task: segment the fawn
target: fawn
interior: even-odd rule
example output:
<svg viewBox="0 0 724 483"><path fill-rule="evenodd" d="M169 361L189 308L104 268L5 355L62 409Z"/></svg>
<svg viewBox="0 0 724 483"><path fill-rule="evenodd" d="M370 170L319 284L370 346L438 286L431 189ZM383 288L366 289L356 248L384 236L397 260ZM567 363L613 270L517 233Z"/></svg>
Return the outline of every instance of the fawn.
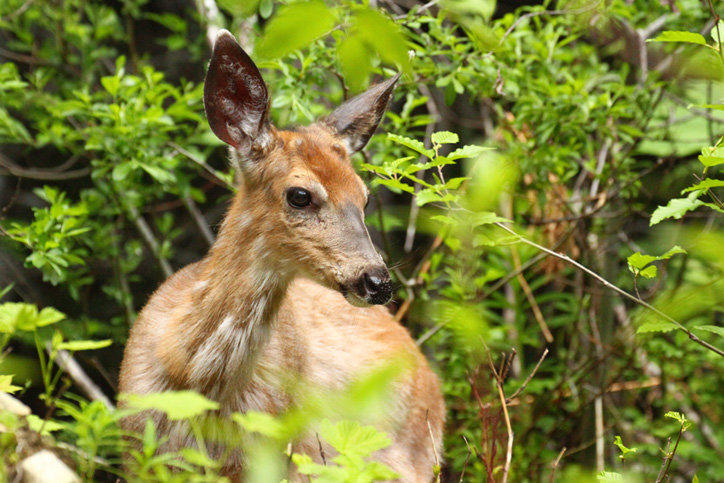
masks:
<svg viewBox="0 0 724 483"><path fill-rule="evenodd" d="M269 122L269 95L259 70L227 30L217 35L205 83L204 100L209 125L216 135L231 146L230 155L242 174L239 189L221 226L218 238L205 258L177 272L158 289L141 312L131 332L120 373L120 392L141 394L190 388L220 403L219 416L224 418L237 411L257 410L277 414L300 402L291 382L329 390L342 390L354 379L387 360L402 356L412 361L395 383L387 414L376 426L387 432L393 443L373 456L400 474L399 482L428 483L432 478L435 453L440 451L445 409L437 378L407 332L382 305L389 301L393 292L387 268L372 243L363 221L368 190L354 171L348 157L362 149L376 129L391 98L398 77L387 80L340 106L328 118L292 131L279 131ZM187 427L155 414L136 414L123 419L124 428L142 434L146 418L153 417L158 433L169 437L164 449L171 452L195 443ZM321 462L319 442L313 433L292 443L294 451L304 453ZM235 481L242 481L243 454L233 451L224 464L223 473Z"/></svg>

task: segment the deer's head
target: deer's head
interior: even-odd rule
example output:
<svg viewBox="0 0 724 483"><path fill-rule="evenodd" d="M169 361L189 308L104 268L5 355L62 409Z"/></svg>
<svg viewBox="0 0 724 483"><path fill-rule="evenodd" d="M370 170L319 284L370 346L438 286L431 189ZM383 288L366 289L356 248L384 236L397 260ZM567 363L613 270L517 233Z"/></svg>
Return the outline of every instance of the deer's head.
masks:
<svg viewBox="0 0 724 483"><path fill-rule="evenodd" d="M392 292L388 270L372 243L364 223L364 212L369 192L351 165L349 157L365 146L377 127L389 102L397 77L377 85L339 107L328 117L309 126L290 131L279 131L270 124L268 91L257 67L228 31L222 30L217 36L205 84L204 99L207 117L214 133L231 147L231 156L241 171L242 179L238 203L243 203L245 220L236 220L247 229L252 228L264 250L285 270L304 274L328 287L341 292L354 305L384 304L390 300ZM227 224L236 222L226 219Z"/></svg>

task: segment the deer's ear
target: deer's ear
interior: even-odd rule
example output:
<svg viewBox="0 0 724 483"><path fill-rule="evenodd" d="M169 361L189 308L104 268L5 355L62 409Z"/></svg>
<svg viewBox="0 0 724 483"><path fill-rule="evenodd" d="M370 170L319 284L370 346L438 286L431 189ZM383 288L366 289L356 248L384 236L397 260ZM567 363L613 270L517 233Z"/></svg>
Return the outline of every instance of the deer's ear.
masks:
<svg viewBox="0 0 724 483"><path fill-rule="evenodd" d="M223 141L234 147L244 155L250 157L265 151L271 140L268 114L269 100L267 88L256 65L236 41L229 31L221 29L217 35L204 86L204 103L208 121L213 132Z"/></svg>
<svg viewBox="0 0 724 483"><path fill-rule="evenodd" d="M331 127L342 137L345 142L349 156L361 150L367 144L380 122L391 99L394 88L400 76L398 73L395 77L373 86L368 90L343 104L322 122Z"/></svg>

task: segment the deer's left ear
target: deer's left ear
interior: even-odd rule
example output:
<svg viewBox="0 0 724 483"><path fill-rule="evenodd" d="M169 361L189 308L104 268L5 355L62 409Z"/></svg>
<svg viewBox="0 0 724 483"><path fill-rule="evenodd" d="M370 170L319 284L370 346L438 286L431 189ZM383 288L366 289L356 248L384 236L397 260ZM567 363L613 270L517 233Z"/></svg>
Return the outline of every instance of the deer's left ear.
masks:
<svg viewBox="0 0 724 483"><path fill-rule="evenodd" d="M336 109L332 114L322 121L326 125L334 129L344 139L349 156L361 150L367 144L380 122L390 102L394 88L400 76L398 73L395 77L373 86L365 92L346 102Z"/></svg>

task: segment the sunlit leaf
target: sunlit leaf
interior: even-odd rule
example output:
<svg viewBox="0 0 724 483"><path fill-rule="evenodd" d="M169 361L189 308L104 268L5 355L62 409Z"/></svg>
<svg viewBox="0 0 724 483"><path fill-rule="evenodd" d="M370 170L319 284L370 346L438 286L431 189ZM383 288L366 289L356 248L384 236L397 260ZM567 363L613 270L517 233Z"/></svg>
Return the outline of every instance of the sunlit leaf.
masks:
<svg viewBox="0 0 724 483"><path fill-rule="evenodd" d="M354 34L359 36L374 49L385 63L393 65L406 72L410 71L410 64L407 49L407 41L405 36L397 25L380 11L372 9L363 9L356 14L354 19L356 29Z"/></svg>
<svg viewBox="0 0 724 483"><path fill-rule="evenodd" d="M724 337L724 327L709 325L705 325L701 326L696 326L692 329L705 331L709 332L714 333L723 337Z"/></svg>
<svg viewBox="0 0 724 483"><path fill-rule="evenodd" d="M355 455L366 457L370 455L375 451L382 449L390 445L392 441L386 433L382 432L371 426L361 426L358 422L350 421L342 421L333 423L326 419L321 422L320 433L329 444L342 454L349 455Z"/></svg>
<svg viewBox="0 0 724 483"><path fill-rule="evenodd" d="M68 341L60 343L57 348L61 350L76 351L96 350L107 347L113 344L111 339L106 340L102 340L96 341L92 340L88 340Z"/></svg>
<svg viewBox="0 0 724 483"><path fill-rule="evenodd" d="M482 152L494 149L494 148L476 146L474 145L467 145L457 149L448 155L446 157L450 160L455 160L463 158L473 158L479 156Z"/></svg>
<svg viewBox="0 0 724 483"><path fill-rule="evenodd" d="M281 440L288 436L288 432L281 421L268 413L253 411L249 411L245 413L234 413L232 417L234 421L247 431L259 433L274 439Z"/></svg>
<svg viewBox="0 0 724 483"><path fill-rule="evenodd" d="M717 44L721 44L724 36L724 20L720 20L712 28L710 32L710 36Z"/></svg>
<svg viewBox="0 0 724 483"><path fill-rule="evenodd" d="M657 275L657 267L653 265L646 267L646 268L639 271L639 275L649 279L651 278L655 278Z"/></svg>
<svg viewBox="0 0 724 483"><path fill-rule="evenodd" d="M714 156L707 156L701 155L697 157L701 163L706 167L711 167L719 165L724 164L724 157Z"/></svg>
<svg viewBox="0 0 724 483"><path fill-rule="evenodd" d="M624 445L620 436L615 436L614 446L615 444L621 451L624 456L629 452L637 452L637 448L628 448Z"/></svg>
<svg viewBox="0 0 724 483"><path fill-rule="evenodd" d="M337 48L337 55L340 62L340 67L346 83L353 92L359 92L365 87L370 74L372 70L370 53L360 38L356 36L349 36L340 42Z"/></svg>
<svg viewBox="0 0 724 483"><path fill-rule="evenodd" d="M63 424L53 420L44 420L33 414L29 414L31 415L26 416L26 420L30 429L43 435L44 436L48 436L53 432L63 430L66 426Z"/></svg>
<svg viewBox="0 0 724 483"><path fill-rule="evenodd" d="M685 214L703 205L704 203L696 198L696 192L686 198L678 199L673 199L665 206L659 206L652 215L650 221L650 226L655 225L664 220L669 218L680 219Z"/></svg>
<svg viewBox="0 0 724 483"><path fill-rule="evenodd" d="M387 134L388 139L396 143L407 147L431 159L433 158L435 154L434 150L430 149L426 149L421 141L413 139L403 136L392 133Z"/></svg>
<svg viewBox="0 0 724 483"><path fill-rule="evenodd" d="M637 332L638 333L663 332L668 332L679 328L674 324L670 322L662 321L653 321L651 322L647 322L638 327Z"/></svg>
<svg viewBox="0 0 724 483"><path fill-rule="evenodd" d="M156 410L164 412L170 420L179 420L190 419L201 415L208 411L219 409L219 404L206 398L202 395L192 391L168 391L141 395L137 394L123 394L119 397L127 403L129 407L142 410Z"/></svg>
<svg viewBox="0 0 724 483"><path fill-rule="evenodd" d="M264 58L275 58L283 56L295 50L305 47L315 40L326 34L333 28L336 21L333 10L320 1L294 3L280 7L277 13L268 23L256 49L256 54Z"/></svg>
<svg viewBox="0 0 724 483"><path fill-rule="evenodd" d="M619 473L602 471L597 474L597 480L604 483L615 482L620 482L624 481L623 479L623 475Z"/></svg>
<svg viewBox="0 0 724 483"><path fill-rule="evenodd" d="M23 388L12 384L12 380L13 376L11 375L0 375L0 392L9 393L13 393Z"/></svg>
<svg viewBox="0 0 724 483"><path fill-rule="evenodd" d="M703 45L707 45L705 38L701 35L697 33L684 31L665 31L654 39L648 39L647 42L674 42L691 43Z"/></svg>
<svg viewBox="0 0 724 483"><path fill-rule="evenodd" d="M724 187L724 180L706 178L699 183L683 190L682 194L693 191L713 188L720 187Z"/></svg>
<svg viewBox="0 0 724 483"><path fill-rule="evenodd" d="M432 134L431 139L434 144L453 144L459 142L459 138L457 134L447 131L439 131L441 132L436 132Z"/></svg>

